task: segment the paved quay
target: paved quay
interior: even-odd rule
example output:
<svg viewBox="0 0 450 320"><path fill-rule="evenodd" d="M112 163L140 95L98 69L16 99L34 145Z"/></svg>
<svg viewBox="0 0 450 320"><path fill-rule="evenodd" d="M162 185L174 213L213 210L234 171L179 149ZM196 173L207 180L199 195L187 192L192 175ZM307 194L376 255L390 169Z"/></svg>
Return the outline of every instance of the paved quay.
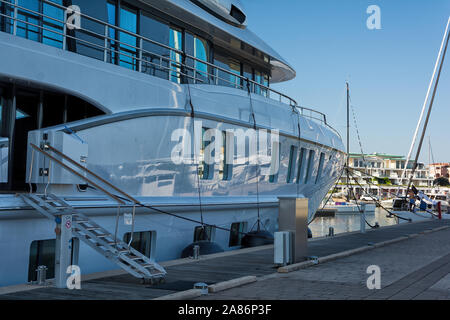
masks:
<svg viewBox="0 0 450 320"><path fill-rule="evenodd" d="M273 264L273 246L238 250L203 257L199 260L183 259L162 263L168 273L165 283L156 285L141 284L139 280L119 270L84 276L81 290L70 290L28 285L0 288L0 299L82 299L99 300L122 299L134 300L149 299L191 299L199 296L199 290L192 290L194 283L203 282L216 288L215 292L201 299L355 299L372 297L382 299L393 297L401 293L417 298L416 292L422 290L419 296L423 298L442 297L442 292L448 292L450 278L447 274L450 250L450 220L431 220L426 222L408 223L367 231L364 235L358 232L327 238L312 239L308 244L309 255L319 257L319 264L302 270L289 273L277 273L277 269ZM367 265L379 264L382 272L382 290L369 291L365 284L367 277L366 271ZM253 282L241 287L220 291L244 282ZM415 272L413 279L402 278ZM342 258L342 257L360 251L365 252ZM240 282L233 279L245 279Z"/></svg>
<svg viewBox="0 0 450 320"><path fill-rule="evenodd" d="M423 234L410 239L329 262L286 274L274 274L270 276L260 278L258 282L198 298L202 300L228 299L233 300L263 300L267 299L288 300L296 299L301 300L414 300L450 300L450 228L436 232ZM367 267L373 265L380 266L380 290L369 290L366 283L370 275L366 273Z"/></svg>

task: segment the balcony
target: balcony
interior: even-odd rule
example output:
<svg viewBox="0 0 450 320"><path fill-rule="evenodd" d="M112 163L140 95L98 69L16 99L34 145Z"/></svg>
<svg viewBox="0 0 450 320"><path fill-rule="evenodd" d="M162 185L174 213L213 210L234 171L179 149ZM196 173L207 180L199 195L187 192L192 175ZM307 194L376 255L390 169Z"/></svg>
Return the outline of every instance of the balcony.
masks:
<svg viewBox="0 0 450 320"><path fill-rule="evenodd" d="M327 123L326 115L315 110L298 105L296 101L288 96L269 87L226 69L193 56L169 46L82 13L78 13L83 21L82 26L75 28L68 21L68 8L47 0L41 0L42 4L51 8L52 16L19 5L5 0L0 0L0 4L4 8L0 15L4 27L0 30L13 35L25 37L22 33L26 33L27 39L56 47L62 50L74 52L139 72L161 77L182 84L198 84L221 85L247 91L286 104L296 110L300 115L327 126L340 137L339 133ZM69 46L71 42L83 47L84 51L74 50Z"/></svg>

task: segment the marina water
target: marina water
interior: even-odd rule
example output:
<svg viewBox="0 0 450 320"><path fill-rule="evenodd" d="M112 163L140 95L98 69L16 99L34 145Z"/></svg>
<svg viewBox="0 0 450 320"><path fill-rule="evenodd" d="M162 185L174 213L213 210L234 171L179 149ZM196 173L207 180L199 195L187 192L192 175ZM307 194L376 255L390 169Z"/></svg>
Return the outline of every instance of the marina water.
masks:
<svg viewBox="0 0 450 320"><path fill-rule="evenodd" d="M360 230L360 216L357 214L347 214L349 215L340 214L333 217L316 217L314 221L309 226L312 232L314 238L327 236L329 232L329 227L333 227L335 234L358 231ZM398 224L397 219L393 217L387 218L388 212L381 208L377 207L374 214L366 214L366 219L369 224L373 226L377 221L381 228L382 227L394 225ZM367 224L366 226L366 231L371 229ZM401 219L399 223L404 223Z"/></svg>

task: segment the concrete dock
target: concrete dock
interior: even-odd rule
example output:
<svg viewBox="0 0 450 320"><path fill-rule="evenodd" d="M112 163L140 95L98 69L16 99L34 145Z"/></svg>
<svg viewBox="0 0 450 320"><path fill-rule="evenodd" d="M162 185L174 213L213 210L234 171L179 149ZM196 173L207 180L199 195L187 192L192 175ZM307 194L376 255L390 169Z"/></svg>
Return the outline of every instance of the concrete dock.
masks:
<svg viewBox="0 0 450 320"><path fill-rule="evenodd" d="M202 256L199 260L183 259L161 263L166 269L168 273L165 283L155 285L141 284L139 280L119 270L84 276L80 290L57 289L51 286L43 287L28 284L10 287L0 288L0 299L65 299L101 300L120 299L132 300L153 299L288 299L450 299L450 220L432 220L423 222L408 223L371 230L363 234L358 232L327 238L311 239L308 244L309 255L318 259L279 269L273 265L273 246L268 246L239 250L206 256ZM369 275L365 272L369 265L378 265L381 271L381 290L369 290L365 284ZM210 295L200 296L200 290L193 290L193 284L201 281L210 285Z"/></svg>

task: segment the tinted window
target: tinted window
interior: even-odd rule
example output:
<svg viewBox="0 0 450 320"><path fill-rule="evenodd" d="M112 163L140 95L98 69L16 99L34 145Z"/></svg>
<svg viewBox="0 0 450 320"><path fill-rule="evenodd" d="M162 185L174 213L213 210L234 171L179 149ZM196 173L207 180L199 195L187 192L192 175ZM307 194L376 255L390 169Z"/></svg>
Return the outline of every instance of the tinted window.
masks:
<svg viewBox="0 0 450 320"><path fill-rule="evenodd" d="M296 165L297 155L297 147L293 146L290 147L289 161L287 177L287 183L289 183L293 182L295 174Z"/></svg>
<svg viewBox="0 0 450 320"><path fill-rule="evenodd" d="M43 27L50 30L42 29L42 42L49 45L59 48L63 48L63 36L57 33L63 33L63 24L49 18L45 17L43 19ZM64 11L61 9L43 2L42 4L43 10L43 14L52 18L54 18L60 21L64 21ZM62 5L63 0L53 0L56 4Z"/></svg>
<svg viewBox="0 0 450 320"><path fill-rule="evenodd" d="M192 242L203 241L213 241L213 227L211 226L199 226L195 228L194 235L194 241Z"/></svg>
<svg viewBox="0 0 450 320"><path fill-rule="evenodd" d="M301 148L299 157L299 161L297 175L297 183L301 183L304 178L304 173L306 165L306 157L307 153L305 148Z"/></svg>
<svg viewBox="0 0 450 320"><path fill-rule="evenodd" d="M136 56L137 55L135 47L137 47L137 39L136 37L124 32L119 32L120 48L120 65L127 68L135 70L137 65ZM122 5L120 12L120 28L135 34L137 33L137 11L129 7Z"/></svg>
<svg viewBox="0 0 450 320"><path fill-rule="evenodd" d="M206 149L210 144L214 142L215 137L212 137L211 140L205 138L206 132L210 129L206 128L202 128L202 141L200 150L199 167L199 171L198 173L201 179L213 179L214 175L214 163L212 157L214 158L216 150L213 151L211 155L206 152Z"/></svg>
<svg viewBox="0 0 450 320"><path fill-rule="evenodd" d="M144 61L142 64L142 72L156 76L161 78L168 79L169 74L168 70L169 64L168 60L169 56L169 50L160 46L147 41L143 41L143 49L142 58ZM140 19L140 32L142 36L160 43L169 46L170 29L168 25L151 16L149 13L143 12Z"/></svg>
<svg viewBox="0 0 450 320"><path fill-rule="evenodd" d="M150 231L145 231L143 232L134 232L133 234L133 238L130 246L144 255L150 258L151 257L152 237L152 232ZM131 233L126 233L124 236L124 242L128 244L130 241L131 237Z"/></svg>
<svg viewBox="0 0 450 320"><path fill-rule="evenodd" d="M315 155L315 151L314 150L310 150L309 155L307 167L305 181L305 183L308 183L310 180L312 173L314 162Z"/></svg>
<svg viewBox="0 0 450 320"><path fill-rule="evenodd" d="M40 25L40 20L38 15L32 12L41 12L40 7L39 1L33 0L19 0L17 4L25 9L18 9L17 16L18 20L16 30L16 35L32 40L36 41L40 41L40 28L32 25ZM25 22L19 22L23 20Z"/></svg>
<svg viewBox="0 0 450 320"><path fill-rule="evenodd" d="M233 143L229 140L234 140L234 134L230 133L223 131L222 134L222 148L220 156L221 157L219 171L219 178L223 180L229 180L232 178L233 164L233 160L234 150L232 150Z"/></svg>
<svg viewBox="0 0 450 320"><path fill-rule="evenodd" d="M274 143L274 144L272 148L271 161L271 170L275 170L269 177L269 181L270 183L274 183L278 181L278 176L280 164L281 150L281 144L279 143Z"/></svg>
<svg viewBox="0 0 450 320"><path fill-rule="evenodd" d="M68 46L71 50L83 55L102 60L104 59L104 40L88 33L82 30L72 30L67 32L84 41L69 40ZM106 0L72 0L72 4L79 6L83 14L93 17L102 21L108 21L109 16L107 13L107 9ZM83 17L81 17L81 26L82 28L101 35L105 35L105 27L101 24ZM83 41L89 42L95 45L89 44ZM110 23L114 25L116 23Z"/></svg>
<svg viewBox="0 0 450 320"><path fill-rule="evenodd" d="M216 52L214 56L214 63L218 66L230 72L227 72L220 70L215 71L215 75L217 75L219 79L217 80L217 84L219 85L233 87L240 87L243 85L240 81L238 77L237 77L232 74L241 75L241 64L238 60L231 58L225 53L218 53Z"/></svg>
<svg viewBox="0 0 450 320"><path fill-rule="evenodd" d="M242 239L246 230L246 223L244 222L237 222L239 223L234 223L231 225L230 232L229 247L232 247L241 245Z"/></svg>
<svg viewBox="0 0 450 320"><path fill-rule="evenodd" d="M321 153L319 163L318 172L316 178L315 183L317 183L321 177L323 169L324 164L325 154L323 153Z"/></svg>

